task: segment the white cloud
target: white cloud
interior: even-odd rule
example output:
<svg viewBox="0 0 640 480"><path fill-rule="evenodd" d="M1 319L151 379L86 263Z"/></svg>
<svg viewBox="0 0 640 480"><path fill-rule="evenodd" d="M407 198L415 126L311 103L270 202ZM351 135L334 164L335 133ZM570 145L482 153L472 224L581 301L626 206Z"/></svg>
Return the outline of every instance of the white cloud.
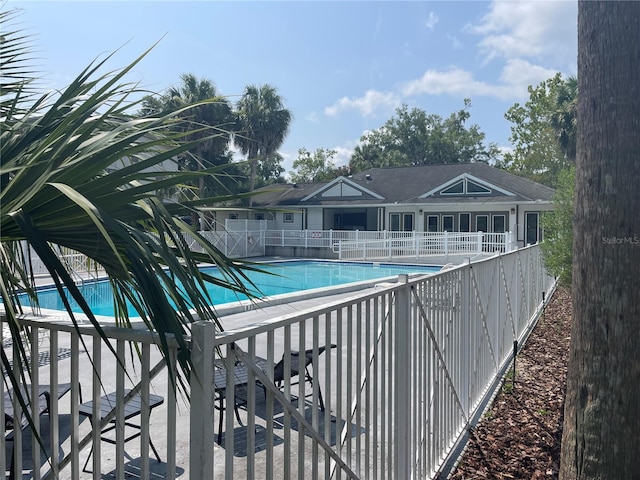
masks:
<svg viewBox="0 0 640 480"><path fill-rule="evenodd" d="M500 67L493 66L491 72L481 69L461 68L455 64L447 69L429 69L419 78L405 81L389 92L369 90L361 97L343 97L324 110L325 115L334 116L345 110L357 110L364 116L370 116L384 108L397 107L405 98L421 95L448 95L458 99L465 98L487 97L505 101L519 101L528 97L527 88L553 76L559 71L565 74L575 74L577 44L576 31L577 7L576 1L511 1L495 0L490 5L487 13L478 24L465 26L464 32L482 36L476 49L485 66L490 61L499 61ZM431 11L425 23L428 29L433 29L440 19ZM450 33L446 33L446 37L454 49L462 48L462 42Z"/></svg>
<svg viewBox="0 0 640 480"><path fill-rule="evenodd" d="M284 169L283 175L287 180L289 177L289 173L293 168L293 163L298 157L298 152L293 153L288 151L280 150L278 152L282 157L282 162L281 164Z"/></svg>
<svg viewBox="0 0 640 480"><path fill-rule="evenodd" d="M476 80L472 72L455 67L443 71L433 70L427 70L421 78L404 83L400 90L403 96L414 96L423 94L434 95L450 95L456 97L466 97L485 96L497 98L501 100L510 100L527 97L527 86L536 85L542 81L553 76L556 72L525 61L516 59L507 61L500 76L500 83L492 84Z"/></svg>
<svg viewBox="0 0 640 480"><path fill-rule="evenodd" d="M474 79L472 72L453 67L446 71L430 70L426 71L421 78L407 82L401 86L401 91L404 96L414 96L423 94L434 95L441 95L445 94L457 97L488 96L496 97L502 99L513 97L514 93L512 86L508 85L491 85Z"/></svg>
<svg viewBox="0 0 640 480"><path fill-rule="evenodd" d="M316 111L313 111L310 113L305 117L307 121L314 123L318 123L319 119L319 117Z"/></svg>
<svg viewBox="0 0 640 480"><path fill-rule="evenodd" d="M430 30L433 30L435 26L439 21L439 18L432 10L429 14L428 18L425 22L425 26Z"/></svg>
<svg viewBox="0 0 640 480"><path fill-rule="evenodd" d="M543 81L552 77L557 73L557 70L545 68L541 66L532 64L526 60L514 59L506 62L504 67L500 76L500 81L507 85L517 86L524 89L523 94L527 94L526 89L529 85L536 85Z"/></svg>
<svg viewBox="0 0 640 480"><path fill-rule="evenodd" d="M333 158L334 165L338 167L348 165L354 150L355 146L357 142L348 141L342 146L333 147L333 149L336 153Z"/></svg>
<svg viewBox="0 0 640 480"><path fill-rule="evenodd" d="M574 63L577 41L576 29L577 13L577 1L494 1L491 5L490 10L477 25L467 27L467 31L484 36L478 46L481 53L487 61L497 58L541 58L549 55L561 64Z"/></svg>
<svg viewBox="0 0 640 480"><path fill-rule="evenodd" d="M346 110L358 110L364 116L371 116L381 109L394 109L400 104L400 100L398 96L395 92L382 92L374 90L368 90L363 97L355 98L343 97L330 106L325 108L324 113L329 116L335 116L339 113Z"/></svg>

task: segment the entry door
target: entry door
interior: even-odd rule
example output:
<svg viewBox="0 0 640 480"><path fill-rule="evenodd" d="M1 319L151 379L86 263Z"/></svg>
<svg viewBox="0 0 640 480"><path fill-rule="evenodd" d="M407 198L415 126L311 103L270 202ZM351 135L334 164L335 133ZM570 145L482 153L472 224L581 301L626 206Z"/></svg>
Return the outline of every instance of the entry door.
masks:
<svg viewBox="0 0 640 480"><path fill-rule="evenodd" d="M539 223L538 212L526 212L525 227L526 232L525 245L532 244L530 245L536 244L539 240Z"/></svg>

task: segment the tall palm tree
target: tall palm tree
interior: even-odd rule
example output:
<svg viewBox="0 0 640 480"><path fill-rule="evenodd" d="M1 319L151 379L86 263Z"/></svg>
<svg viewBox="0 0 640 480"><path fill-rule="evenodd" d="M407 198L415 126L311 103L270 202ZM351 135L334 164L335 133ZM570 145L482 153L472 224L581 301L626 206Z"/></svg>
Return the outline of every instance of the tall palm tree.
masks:
<svg viewBox="0 0 640 480"><path fill-rule="evenodd" d="M26 246L32 248L45 265L63 299L65 287L98 331L103 331L83 295L55 252L57 247L65 247L84 254L102 267L108 276L115 298L117 324L130 325L125 303L129 301L147 326L158 333L165 346L167 337L174 335L183 347L192 322L200 320L215 322L221 328L202 284L209 281L251 296L251 283L243 272L253 267L232 261L175 215L187 209L195 209L207 203L226 200L227 196L164 203L157 192L168 187L175 187L206 175L217 174L217 167L196 172L182 171L160 172L154 167L163 162L168 162L219 136L218 131L195 139L191 131L180 132L181 120L192 109L208 105L206 101L182 107L168 114L136 118L127 113L139 106L140 93L135 85L123 83L124 76L142 60L147 51L124 69L100 75L99 71L110 58L94 62L81 72L66 89L57 94L35 95L29 45L23 34L7 25L13 17L11 13L0 12L0 68L3 93L0 99L0 179L0 293L4 309L1 326L8 326L13 344L20 354L20 364L15 371L6 352L2 349L2 364L15 388L19 380L12 372L22 370L23 382L27 380L27 346L21 333L20 318L27 308L18 293L25 292L37 306L35 283L28 257L23 254ZM200 261L216 263L224 275L222 279L210 277L197 269ZM187 348L181 348L180 366L185 379L192 367ZM67 302L67 314L75 324L76 316ZM204 253L189 250L190 243L196 243Z"/></svg>
<svg viewBox="0 0 640 480"><path fill-rule="evenodd" d="M181 159L182 167L188 170L198 171L216 165L228 164L230 157L228 150L234 120L232 107L229 101L220 95L211 81L207 79L199 79L191 73L181 75L181 84L170 88L167 93L159 97L148 96L143 99L141 113L143 115L181 111L178 116L185 121L178 126L179 130L186 133L185 140L191 141L200 140L190 152L185 152ZM202 197L206 196L212 182L207 182L207 177L199 176L198 195ZM196 104L200 102L206 102L185 110L184 106ZM197 219L197 215L195 211L192 215L194 224Z"/></svg>
<svg viewBox="0 0 640 480"><path fill-rule="evenodd" d="M556 93L555 104L555 109L552 113L550 119L551 125L556 133L559 145L566 158L570 160L575 160L576 154L577 122L577 107L578 85L577 77L571 76L559 87Z"/></svg>
<svg viewBox="0 0 640 480"><path fill-rule="evenodd" d="M283 99L273 86L266 84L262 86L248 85L245 89L241 98L236 105L238 132L234 136L234 142L241 152L246 155L250 165L250 180L249 191L253 192L254 188L258 161L274 155L282 144L288 132L292 117L291 112L285 108Z"/></svg>

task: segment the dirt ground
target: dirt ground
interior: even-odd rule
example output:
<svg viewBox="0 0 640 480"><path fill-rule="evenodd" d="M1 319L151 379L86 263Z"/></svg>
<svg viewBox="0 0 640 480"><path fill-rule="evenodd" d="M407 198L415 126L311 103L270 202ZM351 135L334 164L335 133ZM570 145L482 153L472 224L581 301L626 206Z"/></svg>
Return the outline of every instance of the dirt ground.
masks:
<svg viewBox="0 0 640 480"><path fill-rule="evenodd" d="M557 479L558 474L569 344L572 316L571 291L563 288L557 290L524 347L517 357L515 375L508 374L499 393L479 424L473 429L465 452L456 468L449 478L457 480L488 479Z"/></svg>

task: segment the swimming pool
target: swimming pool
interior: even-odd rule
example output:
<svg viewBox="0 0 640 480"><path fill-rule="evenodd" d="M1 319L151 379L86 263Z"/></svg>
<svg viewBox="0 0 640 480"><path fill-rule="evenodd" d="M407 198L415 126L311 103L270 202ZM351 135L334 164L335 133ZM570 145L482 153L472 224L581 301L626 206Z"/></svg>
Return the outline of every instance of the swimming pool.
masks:
<svg viewBox="0 0 640 480"><path fill-rule="evenodd" d="M428 274L437 272L442 267L405 264L367 263L355 262L316 261L287 261L264 264L261 268L269 273L248 272L247 275L259 289L261 296L269 297L359 282L395 277L400 274ZM106 281L96 281L79 286L93 313L97 315L114 316L110 283ZM247 297L209 283L208 291L216 306L247 299ZM64 305L60 296L55 289L43 289L37 292L41 309L64 310ZM215 266L201 268L210 275L221 277ZM74 312L81 313L79 306L69 297ZM130 316L138 316L133 308L129 308Z"/></svg>

